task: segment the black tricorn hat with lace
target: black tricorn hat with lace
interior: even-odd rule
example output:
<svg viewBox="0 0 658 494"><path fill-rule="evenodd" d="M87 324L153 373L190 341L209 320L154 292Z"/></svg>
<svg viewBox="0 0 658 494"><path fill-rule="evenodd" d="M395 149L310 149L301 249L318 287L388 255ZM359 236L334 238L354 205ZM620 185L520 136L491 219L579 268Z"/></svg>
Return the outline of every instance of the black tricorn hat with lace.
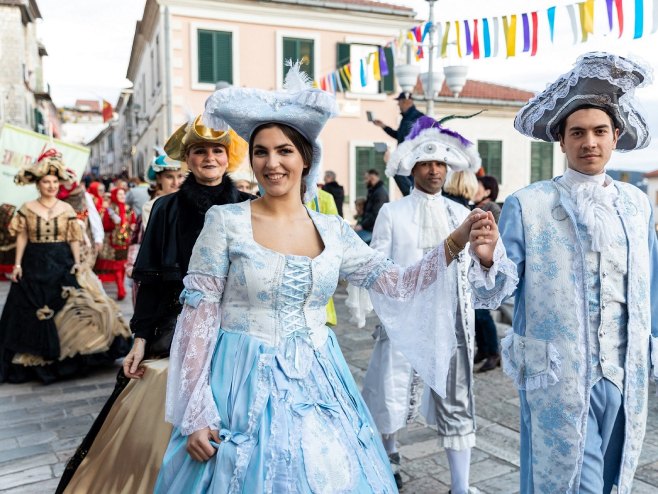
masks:
<svg viewBox="0 0 658 494"><path fill-rule="evenodd" d="M562 122L571 114L581 108L599 108L610 115L619 131L619 137L616 149L622 151L645 148L650 142L650 135L646 120L639 110L637 102L634 97L634 88L646 86L652 82L652 72L651 68L639 62L613 54L601 52L592 52L580 56L572 70L561 76L543 91L531 99L517 114L514 123L515 128L524 135L549 142L559 141L559 129Z"/></svg>

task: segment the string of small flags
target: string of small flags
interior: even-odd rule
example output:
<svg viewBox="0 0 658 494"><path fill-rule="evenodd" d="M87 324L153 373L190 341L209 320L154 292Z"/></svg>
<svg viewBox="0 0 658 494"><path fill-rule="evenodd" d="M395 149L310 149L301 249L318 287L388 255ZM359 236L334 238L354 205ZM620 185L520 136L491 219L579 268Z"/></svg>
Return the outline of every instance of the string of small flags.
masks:
<svg viewBox="0 0 658 494"><path fill-rule="evenodd" d="M636 40L647 34L655 34L658 30L658 0L585 0L576 3L521 13L513 13L482 18L442 21L434 23L426 22L400 32L399 36L360 59L343 65L314 81L316 87L333 92L348 92L353 85L365 87L373 80L378 81L393 73L389 65L393 60L404 58L407 47L411 47L414 58L418 62L426 57L426 38L433 30L435 39L431 40L435 45L437 58L447 58L449 46L455 45L457 57L476 60L502 56L509 58L524 54L535 57L540 49L540 39L550 39L551 45L556 43L556 22L569 22L572 44L586 43L595 30L595 15L605 14L607 22L597 24L607 26L607 34L616 33L620 39L626 33ZM547 29L547 38L540 38L541 29ZM650 17L645 8L649 5Z"/></svg>

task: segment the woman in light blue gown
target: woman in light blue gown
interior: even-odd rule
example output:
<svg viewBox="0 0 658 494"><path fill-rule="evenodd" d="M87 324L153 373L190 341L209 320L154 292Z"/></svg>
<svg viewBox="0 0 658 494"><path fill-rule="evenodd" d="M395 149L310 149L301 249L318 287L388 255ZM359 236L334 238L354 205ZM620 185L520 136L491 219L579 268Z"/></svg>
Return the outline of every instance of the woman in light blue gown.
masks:
<svg viewBox="0 0 658 494"><path fill-rule="evenodd" d="M165 417L175 426L155 488L156 493L382 493L397 492L387 455L332 331L325 324L325 307L340 277L369 290L376 311L388 327L406 328L390 336L435 391L445 394L445 382L455 338L450 320L455 308L442 295L451 283L445 269L471 237L471 247L494 245L498 234L491 217L477 210L443 243L416 265L404 270L365 245L343 219L310 211L302 205L314 194L320 159L318 134L335 109L334 97L299 82L298 66L293 66L286 80L287 90L275 93L243 88L230 88L217 91L206 104L206 114L214 129L227 125L249 140L251 165L264 193L260 200L210 208L193 252L183 294L184 308L179 319L172 346Z"/></svg>

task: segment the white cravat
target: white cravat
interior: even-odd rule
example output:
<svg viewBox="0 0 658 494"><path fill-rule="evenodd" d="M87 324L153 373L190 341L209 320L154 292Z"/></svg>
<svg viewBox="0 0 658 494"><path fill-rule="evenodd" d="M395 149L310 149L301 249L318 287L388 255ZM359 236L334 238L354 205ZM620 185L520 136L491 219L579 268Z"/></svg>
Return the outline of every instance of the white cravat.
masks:
<svg viewBox="0 0 658 494"><path fill-rule="evenodd" d="M431 249L435 247L448 236L450 230L445 209L443 202L444 200L440 192L434 195L427 194L414 188L411 193L418 201L419 205L416 209L416 221L419 226L418 247L423 250Z"/></svg>
<svg viewBox="0 0 658 494"><path fill-rule="evenodd" d="M575 211L578 221L585 226L591 238L591 247L593 251L599 252L611 245L614 237L611 227L616 215L615 203L618 193L616 187L612 186L612 179L604 173L592 176L583 174L571 169L567 168L560 182L568 188L575 207Z"/></svg>

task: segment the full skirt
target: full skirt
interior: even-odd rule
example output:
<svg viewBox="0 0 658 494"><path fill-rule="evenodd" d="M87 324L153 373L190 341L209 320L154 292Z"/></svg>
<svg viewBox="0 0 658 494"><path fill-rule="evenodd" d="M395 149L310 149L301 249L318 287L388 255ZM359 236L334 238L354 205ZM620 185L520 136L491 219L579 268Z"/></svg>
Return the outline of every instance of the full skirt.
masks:
<svg viewBox="0 0 658 494"><path fill-rule="evenodd" d="M211 366L210 383L222 423L220 434L223 439L217 447L217 453L206 462L195 462L186 451L187 438L174 428L155 488L155 493L313 493L317 494L366 493L397 493L389 461L371 417L346 364L334 334L330 331L326 342L320 349L302 352L301 373L295 358L248 335L220 331Z"/></svg>

